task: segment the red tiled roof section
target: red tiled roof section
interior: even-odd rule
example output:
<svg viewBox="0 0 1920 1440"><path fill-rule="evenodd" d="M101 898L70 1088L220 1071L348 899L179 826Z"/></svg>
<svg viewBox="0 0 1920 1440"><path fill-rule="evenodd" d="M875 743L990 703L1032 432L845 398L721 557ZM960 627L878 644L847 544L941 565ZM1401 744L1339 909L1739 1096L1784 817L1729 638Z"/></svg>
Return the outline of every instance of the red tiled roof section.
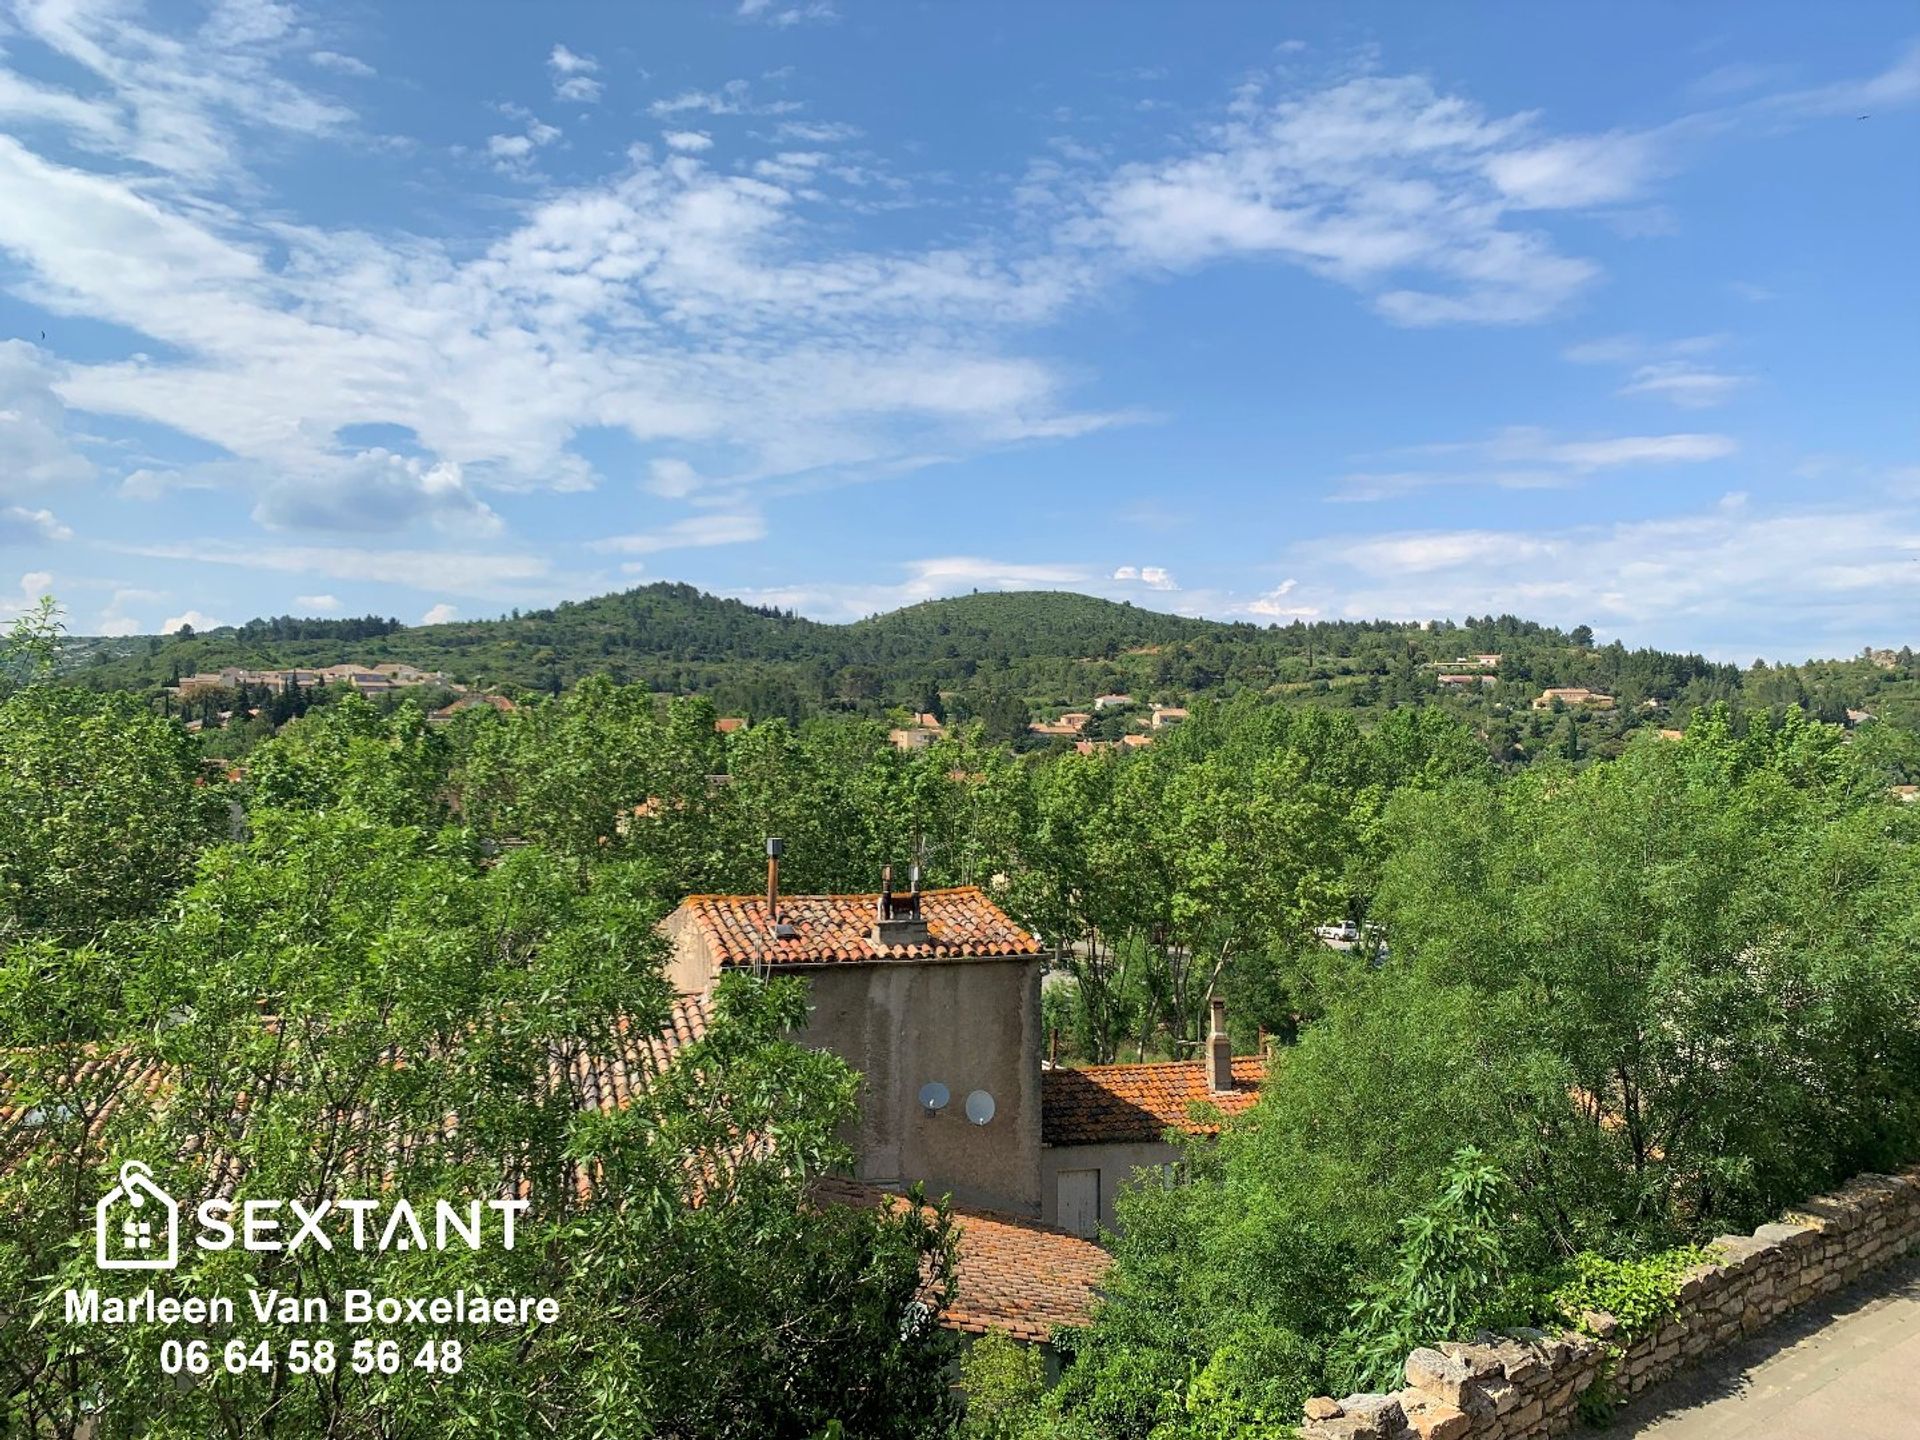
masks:
<svg viewBox="0 0 1920 1440"><path fill-rule="evenodd" d="M1046 1342L1058 1326L1086 1326L1111 1257L1095 1243L1054 1227L990 1211L955 1210L958 1232L957 1295L942 1318L947 1327L976 1335L996 1328L1021 1341Z"/></svg>
<svg viewBox="0 0 1920 1440"><path fill-rule="evenodd" d="M1158 1140L1169 1127L1194 1135L1215 1135L1220 1129L1220 1117L1243 1113L1255 1103L1267 1067L1260 1056L1241 1056L1231 1061L1235 1090L1220 1094L1209 1093L1205 1065L1197 1061L1050 1069L1042 1073L1042 1142L1048 1145L1125 1143Z"/></svg>
<svg viewBox="0 0 1920 1440"><path fill-rule="evenodd" d="M619 1016L608 1042L574 1050L553 1062L551 1082L565 1084L580 1109L608 1112L627 1104L670 1064L680 1051L703 1038L711 1018L710 1000L703 993L676 996L666 1022L658 1032L638 1027L625 1015Z"/></svg>
<svg viewBox="0 0 1920 1440"><path fill-rule="evenodd" d="M1015 1339L1031 1343L1046 1343L1058 1327L1087 1325L1111 1256L1096 1243L1040 1222L992 1210L955 1206L952 1211L957 1233L956 1296L940 1318L945 1327L974 1335L1000 1329ZM818 1181L815 1192L820 1199L855 1205L904 1205L902 1196L863 1182L835 1177Z"/></svg>
<svg viewBox="0 0 1920 1440"><path fill-rule="evenodd" d="M720 965L848 963L891 959L1025 956L1041 954L1040 940L1020 928L976 886L924 891L920 911L927 924L929 939L925 944L877 946L871 938L879 895L782 895L779 902L780 920L798 931L793 939L775 939L769 933L763 896L691 896L684 903Z"/></svg>

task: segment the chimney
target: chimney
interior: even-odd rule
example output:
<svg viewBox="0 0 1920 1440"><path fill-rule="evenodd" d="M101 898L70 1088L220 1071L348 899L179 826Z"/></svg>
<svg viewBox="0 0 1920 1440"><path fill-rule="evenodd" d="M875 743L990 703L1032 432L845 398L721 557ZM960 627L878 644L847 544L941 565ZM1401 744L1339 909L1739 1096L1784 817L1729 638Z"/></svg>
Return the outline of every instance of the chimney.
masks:
<svg viewBox="0 0 1920 1440"><path fill-rule="evenodd" d="M893 867L890 863L883 866L881 890L877 898L875 920L870 937L875 945L883 947L909 946L927 944L930 938L928 925L922 915L918 865L914 866L911 873L912 891L902 896L893 892Z"/></svg>
<svg viewBox="0 0 1920 1440"><path fill-rule="evenodd" d="M767 862L766 898L767 926L770 933L777 928L779 921L779 860L783 852L783 840L777 837L768 837L765 843Z"/></svg>
<svg viewBox="0 0 1920 1440"><path fill-rule="evenodd" d="M1209 1092L1215 1094L1229 1093L1235 1088L1232 1073L1232 1050L1227 1031L1224 999L1216 996L1210 1002L1210 1031L1207 1050L1207 1071Z"/></svg>

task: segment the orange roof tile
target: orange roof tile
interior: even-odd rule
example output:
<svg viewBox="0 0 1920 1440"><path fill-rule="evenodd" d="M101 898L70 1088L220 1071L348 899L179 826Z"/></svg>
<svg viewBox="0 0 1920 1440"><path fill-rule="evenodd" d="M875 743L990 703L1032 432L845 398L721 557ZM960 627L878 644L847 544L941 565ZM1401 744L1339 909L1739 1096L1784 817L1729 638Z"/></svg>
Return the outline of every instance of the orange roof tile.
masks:
<svg viewBox="0 0 1920 1440"><path fill-rule="evenodd" d="M676 995L665 1025L658 1032L635 1027L628 1016L619 1016L608 1041L576 1050L551 1062L549 1083L564 1084L579 1109L609 1112L626 1104L666 1068L680 1051L703 1038L711 1018L710 1000L705 994Z"/></svg>
<svg viewBox="0 0 1920 1440"><path fill-rule="evenodd" d="M956 1297L939 1318L945 1327L976 1335L997 1329L1022 1342L1046 1343L1057 1327L1086 1325L1111 1258L1098 1244L1041 1222L996 1211L957 1206L952 1209L957 1231ZM823 1198L850 1204L904 1204L902 1197L861 1182L837 1178L821 1181L817 1193Z"/></svg>
<svg viewBox="0 0 1920 1440"><path fill-rule="evenodd" d="M748 723L746 717L730 716L723 716L716 719L714 723L714 728L716 732L724 734L731 733L745 727Z"/></svg>
<svg viewBox="0 0 1920 1440"><path fill-rule="evenodd" d="M795 938L778 940L768 934L764 896L691 896L683 902L719 965L853 963L912 958L973 958L1037 955L1043 951L1038 939L1020 928L976 886L923 891L920 910L927 923L929 940L923 944L879 946L871 938L879 898L877 894L843 895L782 895L779 902L780 920L797 931Z"/></svg>
<svg viewBox="0 0 1920 1440"><path fill-rule="evenodd" d="M1157 1140L1170 1128L1197 1135L1215 1135L1220 1129L1220 1117L1240 1114L1254 1105L1267 1068L1263 1057L1243 1056L1232 1059L1235 1090L1219 1095L1208 1092L1205 1063L1199 1061L1095 1066L1046 1070L1042 1075L1042 1142L1048 1145L1123 1143Z"/></svg>

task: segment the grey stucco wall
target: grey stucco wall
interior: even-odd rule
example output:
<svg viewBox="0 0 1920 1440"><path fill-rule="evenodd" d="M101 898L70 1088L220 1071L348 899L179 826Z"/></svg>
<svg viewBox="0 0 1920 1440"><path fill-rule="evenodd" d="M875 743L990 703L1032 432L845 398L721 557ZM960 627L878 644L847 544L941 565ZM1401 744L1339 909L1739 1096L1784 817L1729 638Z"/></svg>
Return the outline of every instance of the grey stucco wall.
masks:
<svg viewBox="0 0 1920 1440"><path fill-rule="evenodd" d="M1038 957L1005 960L901 961L788 968L810 980L812 1013L804 1041L840 1055L862 1073L861 1115L854 1143L859 1178L887 1184L923 1181L930 1195L951 1193L958 1202L1038 1217L1041 1209L1040 1084L1041 1029ZM973 1126L964 1115L964 1099L974 1089L985 1089L995 1098L996 1116L985 1126ZM929 1116L920 1106L917 1093L929 1080L944 1083L953 1097L945 1110Z"/></svg>
<svg viewBox="0 0 1920 1440"><path fill-rule="evenodd" d="M1060 1225L1058 1202L1058 1177L1062 1171L1093 1169L1100 1171L1099 1217L1102 1227L1116 1231L1115 1201L1121 1186L1133 1182L1138 1170L1175 1164L1180 1155L1176 1147L1162 1140L1116 1144L1041 1147L1042 1220L1049 1224Z"/></svg>

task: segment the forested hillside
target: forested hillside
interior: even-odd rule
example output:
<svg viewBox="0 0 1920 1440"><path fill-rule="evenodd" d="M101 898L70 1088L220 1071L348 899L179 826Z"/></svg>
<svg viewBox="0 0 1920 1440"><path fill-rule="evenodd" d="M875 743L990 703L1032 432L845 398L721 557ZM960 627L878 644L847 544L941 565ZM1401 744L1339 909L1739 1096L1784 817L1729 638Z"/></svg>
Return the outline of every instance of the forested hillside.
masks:
<svg viewBox="0 0 1920 1440"><path fill-rule="evenodd" d="M1586 626L1568 632L1505 615L1430 623L1334 621L1267 626L1193 619L1065 592L995 592L931 601L844 625L830 625L666 582L541 611L434 626L405 626L392 619L270 619L198 634L67 641L63 661L70 677L95 689L135 691L156 700L181 676L220 668L396 662L449 672L459 684L511 694L560 693L594 673L668 693L705 695L722 714L795 720L826 711L880 716L898 707L984 723L995 738L1031 745L1026 726L1115 691L1170 704L1256 692L1299 704L1377 713L1405 704L1438 704L1473 722L1498 760L1517 764L1551 752L1571 759L1614 754L1637 727L1681 728L1696 708L1719 701L1776 714L1790 704L1831 723L1847 724L1849 710L1920 730L1920 669L1908 648L1861 658L1743 669L1695 655L1595 644ZM1609 707L1531 706L1546 687L1586 687L1613 698ZM1485 677L1465 684L1440 677L1465 672Z"/></svg>

